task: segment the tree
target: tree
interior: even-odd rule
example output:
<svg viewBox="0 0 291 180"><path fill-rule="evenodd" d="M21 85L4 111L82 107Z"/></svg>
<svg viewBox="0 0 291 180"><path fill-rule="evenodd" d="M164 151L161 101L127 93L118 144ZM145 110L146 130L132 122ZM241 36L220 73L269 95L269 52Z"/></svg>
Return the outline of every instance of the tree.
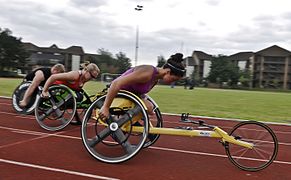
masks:
<svg viewBox="0 0 291 180"><path fill-rule="evenodd" d="M102 48L100 49L98 49L97 54L98 54L100 59L98 60L102 63L105 63L109 65L115 65L116 63L114 58L111 52L109 52L109 51Z"/></svg>
<svg viewBox="0 0 291 180"><path fill-rule="evenodd" d="M159 57L158 55L157 66L158 67L162 67L166 62L165 58L161 55Z"/></svg>
<svg viewBox="0 0 291 180"><path fill-rule="evenodd" d="M116 57L117 58L113 57L112 53L102 48L100 50L99 48L97 52L98 54L96 55L87 57L86 61L87 60L98 65L102 72L103 73L119 74L124 72L130 68L131 68L131 60L127 57L126 57L125 53L121 52L115 55Z"/></svg>
<svg viewBox="0 0 291 180"><path fill-rule="evenodd" d="M251 77L251 73L250 70L246 69L247 70L242 70L239 72L240 74L239 82L243 85L241 86L248 87L250 86Z"/></svg>
<svg viewBox="0 0 291 180"><path fill-rule="evenodd" d="M99 48L97 52L99 56L99 58L96 64L97 64L103 73L105 72L108 73L112 73L114 74L118 72L118 65L112 54L109 51L102 48L100 50Z"/></svg>
<svg viewBox="0 0 291 180"><path fill-rule="evenodd" d="M0 27L0 71L4 71L5 70L10 71L24 66L25 62L28 57L28 53L26 52L22 46L21 39L22 38L17 38L13 36L12 35L12 31L8 30L10 29L6 29L2 30Z"/></svg>
<svg viewBox="0 0 291 180"><path fill-rule="evenodd" d="M230 86L235 85L236 85L238 81L240 76L239 72L239 68L229 61L226 56L222 55L220 55L216 57L213 57L212 62L210 68L210 72L208 78L209 81L213 83L217 83L221 84L223 82L228 82Z"/></svg>
<svg viewBox="0 0 291 180"><path fill-rule="evenodd" d="M132 66L130 61L132 61L127 57L126 57L125 53L119 52L120 53L116 54L117 62L119 68L118 73L119 74L123 73L124 72L130 68L132 67L130 66Z"/></svg>

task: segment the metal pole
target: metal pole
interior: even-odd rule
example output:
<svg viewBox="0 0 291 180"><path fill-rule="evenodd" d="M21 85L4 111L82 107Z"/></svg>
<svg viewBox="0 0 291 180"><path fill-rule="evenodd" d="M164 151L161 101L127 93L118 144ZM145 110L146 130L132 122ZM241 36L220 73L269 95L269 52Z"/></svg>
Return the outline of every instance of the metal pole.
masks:
<svg viewBox="0 0 291 180"><path fill-rule="evenodd" d="M139 41L139 27L137 24L136 31L136 39L135 54L135 66L137 66L138 55Z"/></svg>
<svg viewBox="0 0 291 180"><path fill-rule="evenodd" d="M136 36L135 51L135 66L137 66L138 56L139 41L139 26L137 23L136 30ZM143 8L143 6L139 5L137 5L135 9L137 11L141 11Z"/></svg>

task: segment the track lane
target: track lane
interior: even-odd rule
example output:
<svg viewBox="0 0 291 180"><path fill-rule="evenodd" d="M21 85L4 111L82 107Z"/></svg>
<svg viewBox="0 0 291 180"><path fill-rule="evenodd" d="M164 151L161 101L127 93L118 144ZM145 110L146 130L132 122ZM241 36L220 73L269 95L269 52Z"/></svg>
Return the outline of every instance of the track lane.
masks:
<svg viewBox="0 0 291 180"><path fill-rule="evenodd" d="M240 170L231 164L226 157L223 147L218 143L218 139L213 139L196 137L194 138L162 135L158 142L151 147L143 150L135 157L129 161L121 164L107 164L99 162L92 158L87 152L83 146L80 137L80 128L75 126L70 126L59 132L53 133L46 131L39 127L33 116L20 116L14 113L12 108L0 106L0 133L1 137L10 137L0 142L0 171L0 178L5 178L18 179L16 174L1 172L19 172L28 177L31 171L36 171L39 177L31 177L28 179L44 179L48 176L58 179L68 176L72 179L82 178L82 176L74 175L62 172L46 170L25 166L6 163L9 161L41 166L56 169L61 169L70 172L79 172L98 176L122 179L218 179L233 179L233 177L240 179L291 179L290 168L290 139L288 142L289 129L285 130L280 126L273 126L281 143L278 156L275 163L263 171L252 173ZM179 117L169 116L164 116L166 126L182 125L177 122ZM237 122L213 121L215 124L230 127ZM3 145L11 145L6 147L1 148ZM210 119L207 123L212 124ZM28 169L26 172L21 169Z"/></svg>

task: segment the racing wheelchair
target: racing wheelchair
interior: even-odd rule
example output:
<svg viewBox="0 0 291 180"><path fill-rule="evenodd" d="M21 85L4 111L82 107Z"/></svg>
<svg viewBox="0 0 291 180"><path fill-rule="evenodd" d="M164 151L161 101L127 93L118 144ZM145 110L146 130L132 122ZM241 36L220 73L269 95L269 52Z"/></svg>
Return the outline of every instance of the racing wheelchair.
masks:
<svg viewBox="0 0 291 180"><path fill-rule="evenodd" d="M125 91L119 91L117 95L113 101L109 110L109 118L105 119L101 119L98 114L106 98L106 93L95 99L87 110L83 119L81 131L82 142L89 154L99 161L107 163L122 163L134 157L143 147L152 145L158 139L160 134L169 135L173 135L195 137L199 136L219 139L222 144L229 159L234 165L243 170L250 171L258 171L267 167L273 162L277 155L278 149L278 141L273 131L266 125L262 123L254 121L244 121L239 123L228 133L216 126L206 124L204 121L196 121L189 119L189 113L182 114L181 119L182 123L190 123L193 125L203 126L211 130L197 130L190 128L166 128L162 127L162 123L151 124L157 119L152 120L148 115L146 106L140 98L131 92ZM154 110L158 110L158 106L156 106Z"/></svg>
<svg viewBox="0 0 291 180"><path fill-rule="evenodd" d="M55 131L60 130L66 127L72 121L74 117L84 116L85 112L91 105L94 101L100 98L104 99L107 93L108 86L100 92L98 92L94 95L88 95L84 90L81 92L83 96L82 100L76 101L78 95L72 90L64 85L53 85L48 90L50 95L49 98L44 98L40 97L36 103L35 114L36 119L39 125L43 128L50 131ZM150 116L152 120L150 125L154 127L163 127L163 122L161 113L157 105L151 97L147 96L146 97L153 105L153 115ZM150 146L156 142L160 135L158 134L149 134L144 143L143 142L143 147L145 148ZM130 106L126 107L121 107L124 109L121 109L118 107L110 109L110 112L118 117L123 115L124 113ZM135 134L136 137L140 136L140 132ZM139 121L135 124L142 126ZM146 115L145 118L149 118Z"/></svg>
<svg viewBox="0 0 291 180"><path fill-rule="evenodd" d="M20 107L19 102L22 100L25 93L28 88L32 83L31 81L24 81L18 86L17 86L12 95L12 105L15 111L20 114L32 114L34 111L36 106L36 102L37 102L40 96L40 92L41 88L40 86L34 91L30 98L30 100L27 106L23 107Z"/></svg>

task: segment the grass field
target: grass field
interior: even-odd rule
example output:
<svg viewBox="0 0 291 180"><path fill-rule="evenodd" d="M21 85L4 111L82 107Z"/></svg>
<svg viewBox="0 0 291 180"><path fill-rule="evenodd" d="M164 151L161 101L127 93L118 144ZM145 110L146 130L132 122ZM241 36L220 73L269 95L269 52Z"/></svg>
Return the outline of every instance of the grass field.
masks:
<svg viewBox="0 0 291 180"><path fill-rule="evenodd" d="M291 106L291 94L286 92L271 92L232 90L213 89L203 88L196 88L193 90L186 90L182 87L171 88L168 86L156 86L149 94L158 104L162 112L171 113L177 113L179 114L185 112L195 115L225 118L245 119L252 120L278 122L291 123L291 112L289 106ZM6 96L11 97L12 93L15 88L21 81L20 79L8 79L0 78L0 96ZM103 89L106 85L99 82L90 82L86 84L85 88L90 95Z"/></svg>

